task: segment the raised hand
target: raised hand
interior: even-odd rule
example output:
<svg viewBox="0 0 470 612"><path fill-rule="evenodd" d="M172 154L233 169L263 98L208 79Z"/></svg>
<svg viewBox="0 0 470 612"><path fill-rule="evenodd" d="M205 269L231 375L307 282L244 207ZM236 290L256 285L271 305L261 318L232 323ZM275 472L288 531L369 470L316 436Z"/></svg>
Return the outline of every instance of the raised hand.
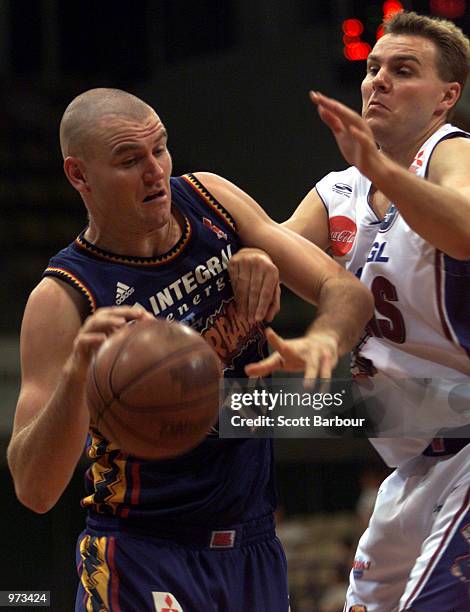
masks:
<svg viewBox="0 0 470 612"><path fill-rule="evenodd" d="M343 104L318 92L311 91L309 95L312 101L317 107L318 113L323 122L331 129L341 152L348 163L358 168L360 172L370 178L376 164L381 162L381 158L371 129L365 120L357 113Z"/></svg>

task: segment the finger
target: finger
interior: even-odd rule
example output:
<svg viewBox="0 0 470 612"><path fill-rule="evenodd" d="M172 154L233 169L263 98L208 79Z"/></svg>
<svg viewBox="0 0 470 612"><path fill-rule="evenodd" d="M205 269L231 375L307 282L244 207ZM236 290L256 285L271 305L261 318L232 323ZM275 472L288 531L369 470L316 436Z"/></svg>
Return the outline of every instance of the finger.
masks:
<svg viewBox="0 0 470 612"><path fill-rule="evenodd" d="M231 273L231 279L237 310L240 316L247 319L248 317L248 306L250 283L251 274L250 272L250 268L240 263L238 263Z"/></svg>
<svg viewBox="0 0 470 612"><path fill-rule="evenodd" d="M106 317L110 315L117 315L124 318L129 321L146 317L153 316L140 305L134 305L132 306L119 306L105 307L97 309L94 314L90 316L87 320L94 318L101 318Z"/></svg>
<svg viewBox="0 0 470 612"><path fill-rule="evenodd" d="M273 329L268 327L265 330L266 337L271 347L279 353L280 353L283 359L283 369L293 371L303 370L305 360L298 349L299 345L296 340L285 340L277 334Z"/></svg>
<svg viewBox="0 0 470 612"><path fill-rule="evenodd" d="M249 364L245 366L245 373L249 376L264 376L269 374L277 370L282 369L283 363L283 359L281 355L275 352L268 357L256 363Z"/></svg>
<svg viewBox="0 0 470 612"><path fill-rule="evenodd" d="M310 100L317 106L318 113L321 119L333 132L338 133L344 129L344 126L337 114L334 112L334 108L331 104L327 104L327 98L318 92L309 91Z"/></svg>
<svg viewBox="0 0 470 612"><path fill-rule="evenodd" d="M85 363L89 362L94 353L96 352L107 338L107 335L103 333L90 333L92 334L81 335L77 336L75 343L75 350L79 357L80 361L85 360Z"/></svg>
<svg viewBox="0 0 470 612"><path fill-rule="evenodd" d="M329 355L323 355L320 360L319 377L323 379L329 379L332 377L333 369L336 364L336 361L333 356L328 354Z"/></svg>
<svg viewBox="0 0 470 612"><path fill-rule="evenodd" d="M274 350L281 351L285 350L286 345L286 341L274 331L271 327L267 327L265 330L266 339L270 345Z"/></svg>
<svg viewBox="0 0 470 612"><path fill-rule="evenodd" d="M276 286L275 294L269 307L264 318L269 322L271 322L280 310L280 302L281 290L280 285L278 282Z"/></svg>
<svg viewBox="0 0 470 612"><path fill-rule="evenodd" d="M97 348L107 339L107 335L105 333L95 332L93 333L85 334L77 336L77 347L81 350L86 350L93 349L93 350Z"/></svg>
<svg viewBox="0 0 470 612"><path fill-rule="evenodd" d="M324 394L330 391L330 389L331 377L328 378L320 377L319 380L317 378L317 387L318 391L322 394Z"/></svg>
<svg viewBox="0 0 470 612"><path fill-rule="evenodd" d="M318 107L322 107L323 109L332 113L345 125L351 126L355 126L360 129L363 129L365 123L360 114L342 103L319 92L312 92L311 98Z"/></svg>
<svg viewBox="0 0 470 612"><path fill-rule="evenodd" d="M339 134L344 132L345 128L343 123L338 116L328 109L321 105L320 104L317 108L320 117L323 122L332 130L334 134Z"/></svg>
<svg viewBox="0 0 470 612"><path fill-rule="evenodd" d="M135 313L135 317L140 320L141 319L148 319L150 320L155 318L153 314L148 311L142 306L138 304L137 304L132 307L136 312Z"/></svg>
<svg viewBox="0 0 470 612"><path fill-rule="evenodd" d="M279 286L277 274L267 274L263 277L254 315L254 320L257 322L263 321L268 315L268 313L276 301L276 297L279 290ZM276 313L275 311L268 320L272 320L272 319Z"/></svg>
<svg viewBox="0 0 470 612"><path fill-rule="evenodd" d="M264 301L264 311L267 310L266 298L264 297L263 290L264 280L263 273L259 270L252 270L251 272L248 295L247 315L249 323L254 323L256 320L256 313L259 305L263 306Z"/></svg>
<svg viewBox="0 0 470 612"><path fill-rule="evenodd" d="M361 129L358 128L354 126L349 127L349 131L352 137L362 146L369 146L371 145L371 141L368 133L366 133Z"/></svg>
<svg viewBox="0 0 470 612"><path fill-rule="evenodd" d="M306 361L303 385L305 389L312 389L315 385L318 375L319 364L317 356L310 356L310 358Z"/></svg>
<svg viewBox="0 0 470 612"><path fill-rule="evenodd" d="M338 101L319 94L319 103L322 107L331 112L341 120L345 124L352 126L360 127L363 125L364 121L360 115L355 111Z"/></svg>
<svg viewBox="0 0 470 612"><path fill-rule="evenodd" d="M312 100L317 104L327 103L331 104L336 103L340 103L335 99L330 97L319 91L314 91L312 90L309 92Z"/></svg>
<svg viewBox="0 0 470 612"><path fill-rule="evenodd" d="M332 98L329 98L320 92L318 91L312 91L312 89L309 93L310 98L313 103L318 106L318 105L325 104L325 105L334 101Z"/></svg>
<svg viewBox="0 0 470 612"><path fill-rule="evenodd" d="M245 278L239 280L237 285L236 296L237 309L241 317L247 320L249 315L249 304L250 282L250 278Z"/></svg>
<svg viewBox="0 0 470 612"><path fill-rule="evenodd" d="M270 335L268 331L270 345L274 347L283 359L282 370L292 372L304 372L306 365L306 357L307 353L304 338L299 339L285 340L275 334L272 330Z"/></svg>
<svg viewBox="0 0 470 612"><path fill-rule="evenodd" d="M310 100L316 105L317 105L320 103L320 99L319 92L315 92L317 91L310 90L309 93Z"/></svg>
<svg viewBox="0 0 470 612"><path fill-rule="evenodd" d="M107 334L109 334L125 325L129 320L128 318L115 314L108 314L110 315L92 318L86 321L82 328L81 333L88 333L101 332Z"/></svg>

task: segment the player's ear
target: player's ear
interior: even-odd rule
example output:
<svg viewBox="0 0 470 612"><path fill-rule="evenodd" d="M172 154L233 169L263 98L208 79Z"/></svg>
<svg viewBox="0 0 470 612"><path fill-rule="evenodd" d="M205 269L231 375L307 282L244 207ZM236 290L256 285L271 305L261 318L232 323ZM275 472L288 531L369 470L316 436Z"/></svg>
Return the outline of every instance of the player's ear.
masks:
<svg viewBox="0 0 470 612"><path fill-rule="evenodd" d="M64 171L67 178L74 188L81 193L90 191L86 176L84 165L82 160L76 157L69 156L64 159Z"/></svg>
<svg viewBox="0 0 470 612"><path fill-rule="evenodd" d="M459 82L451 82L446 84L441 101L439 104L438 109L442 112L448 113L450 109L454 107L458 100L460 96L462 88Z"/></svg>

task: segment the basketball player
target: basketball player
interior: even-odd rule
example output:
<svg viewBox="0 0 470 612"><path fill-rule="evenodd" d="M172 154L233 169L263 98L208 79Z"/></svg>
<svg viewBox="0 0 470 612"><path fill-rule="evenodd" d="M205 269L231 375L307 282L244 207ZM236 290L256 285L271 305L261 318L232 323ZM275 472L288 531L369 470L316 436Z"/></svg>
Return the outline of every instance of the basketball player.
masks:
<svg viewBox="0 0 470 612"><path fill-rule="evenodd" d="M228 261L244 245L261 249L270 255L284 282L305 299L318 304L318 315L304 337L285 342L283 355L285 368L305 367L308 377L328 376L338 357L354 345L372 312L372 298L365 287L318 248L275 224L248 195L222 177L203 172L172 178L165 126L152 108L133 95L118 90L92 89L73 100L63 115L60 134L66 177L83 198L90 223L72 244L54 256L27 304L21 334L22 384L8 456L18 498L36 512L46 512L54 505L69 481L82 452L89 428L89 416L83 393L90 357L109 334L130 320L155 316L187 323L202 334L222 359L228 376L243 377L245 365L264 358L267 344L262 324L238 316L228 274ZM175 459L152 463L127 456L92 428L88 441L88 455L92 462L86 478L87 494L81 503L88 511L87 526L77 542L77 563L80 580L76 610L221 612L245 611L285 612L288 608L285 556L274 532L273 513L275 506L271 440L223 440L213 431L195 450Z"/></svg>
<svg viewBox="0 0 470 612"><path fill-rule="evenodd" d="M432 419L441 416L439 428L449 427L449 396L442 393L443 379L453 387L468 390L470 370L470 136L447 122L466 81L470 64L469 41L453 23L402 12L386 23L384 36L378 41L368 59L366 75L362 83L362 117L340 103L319 93L310 94L322 120L331 128L341 152L351 167L341 172L333 172L318 182L285 225L326 249L330 248L335 258L362 279L375 296L376 312L353 359L353 372L370 382L388 380L388 395L383 402L389 417L400 411L413 436L413 423L424 409ZM470 446L467 438L415 438L380 438L371 441L395 472L382 484L370 524L359 543L344 611L348 612L462 612L470 610ZM424 398L407 394L394 399L402 377L426 379ZM268 373L271 365L266 362L249 368L251 374ZM271 366L275 370L279 357L273 354ZM445 396L438 403L434 398L440 394Z"/></svg>

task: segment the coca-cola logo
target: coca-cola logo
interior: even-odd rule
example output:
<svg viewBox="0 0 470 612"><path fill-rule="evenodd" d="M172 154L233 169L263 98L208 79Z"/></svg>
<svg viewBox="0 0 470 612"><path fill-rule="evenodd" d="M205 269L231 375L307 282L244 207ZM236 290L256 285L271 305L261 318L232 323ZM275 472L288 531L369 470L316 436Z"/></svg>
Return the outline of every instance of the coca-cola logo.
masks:
<svg viewBox="0 0 470 612"><path fill-rule="evenodd" d="M354 239L354 234L352 231L348 230L339 230L331 233L331 240L336 241L334 242L349 243L353 243Z"/></svg>
<svg viewBox="0 0 470 612"><path fill-rule="evenodd" d="M339 257L346 255L352 248L356 236L357 230L355 223L348 217L339 215L329 218L330 241L333 255Z"/></svg>

